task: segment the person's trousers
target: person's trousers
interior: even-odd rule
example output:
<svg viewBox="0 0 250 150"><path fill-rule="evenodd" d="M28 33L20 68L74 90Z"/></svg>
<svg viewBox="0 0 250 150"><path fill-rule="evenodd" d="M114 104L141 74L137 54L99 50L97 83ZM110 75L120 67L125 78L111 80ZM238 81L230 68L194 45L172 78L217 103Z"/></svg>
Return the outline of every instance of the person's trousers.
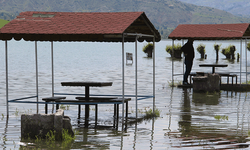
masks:
<svg viewBox="0 0 250 150"><path fill-rule="evenodd" d="M183 82L187 82L188 75L190 74L192 68L193 62L192 60L185 60L185 63L184 61L186 68L184 75Z"/></svg>

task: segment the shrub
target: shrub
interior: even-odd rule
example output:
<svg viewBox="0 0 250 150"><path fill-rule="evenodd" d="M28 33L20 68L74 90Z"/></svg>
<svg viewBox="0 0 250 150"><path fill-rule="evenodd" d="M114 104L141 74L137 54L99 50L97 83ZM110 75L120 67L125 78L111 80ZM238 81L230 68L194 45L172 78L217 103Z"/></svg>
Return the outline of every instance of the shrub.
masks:
<svg viewBox="0 0 250 150"><path fill-rule="evenodd" d="M153 51L153 44L151 43L147 43L149 44L144 45L143 50L144 53L146 53L150 51Z"/></svg>
<svg viewBox="0 0 250 150"><path fill-rule="evenodd" d="M217 51L219 51L221 46L221 43L220 45L216 44L214 44L214 49Z"/></svg>
<svg viewBox="0 0 250 150"><path fill-rule="evenodd" d="M200 54L204 54L205 52L205 45L203 44L199 44L196 49L197 49L197 50Z"/></svg>
<svg viewBox="0 0 250 150"><path fill-rule="evenodd" d="M171 55L172 55L172 51L173 47L172 45L167 45L165 50ZM182 47L180 43L176 44L174 44L174 50L181 50L181 46Z"/></svg>
<svg viewBox="0 0 250 150"><path fill-rule="evenodd" d="M233 60L234 58L234 53L236 50L235 46L234 45L230 45L227 47L222 49L221 53L226 56L226 58L230 59L232 55Z"/></svg>
<svg viewBox="0 0 250 150"><path fill-rule="evenodd" d="M148 57L152 57L153 48L154 48L153 44L151 43L146 44L148 45L144 45L143 50L144 53L147 53Z"/></svg>
<svg viewBox="0 0 250 150"><path fill-rule="evenodd" d="M250 43L247 43L247 48L250 52Z"/></svg>

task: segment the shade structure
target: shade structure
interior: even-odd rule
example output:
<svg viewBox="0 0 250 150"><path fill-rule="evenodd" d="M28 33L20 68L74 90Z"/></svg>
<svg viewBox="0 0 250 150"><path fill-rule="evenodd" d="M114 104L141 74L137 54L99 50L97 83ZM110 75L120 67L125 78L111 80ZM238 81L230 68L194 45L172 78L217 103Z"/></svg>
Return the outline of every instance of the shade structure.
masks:
<svg viewBox="0 0 250 150"><path fill-rule="evenodd" d="M66 42L82 41L91 42L122 42L122 90L122 95L124 98L124 83L125 85L124 76L124 42L134 42L136 46L135 50L137 54L137 41L141 42L145 41L154 43L161 40L161 36L147 17L144 12L98 12L92 13L70 12L34 12L29 11L27 12L22 12L13 20L0 29L0 40L5 40L6 64L6 92L7 114L8 117L8 102L20 102L24 103L29 101L21 101L32 98L37 98L37 105L39 100L38 85L38 72L37 49L37 41L47 41L51 42L51 55L52 60L51 64L52 80L52 96L54 96L54 88L53 45L53 41ZM16 40L35 41L36 61L36 84L37 95L20 98L12 100L9 100L8 95L8 49L7 42L12 39ZM155 47L153 53L153 98L155 98ZM136 103L137 101L137 87L136 89ZM136 81L135 85L137 85L137 74L136 77ZM155 105L155 101L153 101L153 108ZM137 72L137 66L136 68L136 74Z"/></svg>
<svg viewBox="0 0 250 150"><path fill-rule="evenodd" d="M11 21L3 27L0 31L0 40L11 40L13 37L15 40L19 40L23 39L27 41L69 41L112 42L122 42L122 33L137 33L155 36L156 41L160 41L161 37L159 33L152 24L147 17L144 12L77 12L37 12L29 11L20 13L15 19ZM149 42L154 41L149 37L144 37L142 36L137 39L141 42L145 40ZM134 36L126 36L124 40L126 42L134 42Z"/></svg>
<svg viewBox="0 0 250 150"><path fill-rule="evenodd" d="M173 47L174 45L174 40L194 39L195 40L239 40L241 41L240 52L240 56L242 56L242 41L245 40L245 45L248 45L247 44L247 39L250 39L250 32L249 23L238 23L236 24L181 24L176 27L171 33L168 38L173 40ZM246 82L247 80L248 71L247 68L247 53L246 46L245 46L246 72L245 70L246 78ZM240 57L240 73L239 71L240 77L240 82L241 84L242 68L242 57ZM172 60L172 82L174 82L173 75L174 77L174 63Z"/></svg>
<svg viewBox="0 0 250 150"><path fill-rule="evenodd" d="M179 40L192 38L196 40L231 40L236 39L249 38L250 34L250 32L249 23L241 23L237 24L181 24L176 27L171 33L168 38L173 40L177 39Z"/></svg>

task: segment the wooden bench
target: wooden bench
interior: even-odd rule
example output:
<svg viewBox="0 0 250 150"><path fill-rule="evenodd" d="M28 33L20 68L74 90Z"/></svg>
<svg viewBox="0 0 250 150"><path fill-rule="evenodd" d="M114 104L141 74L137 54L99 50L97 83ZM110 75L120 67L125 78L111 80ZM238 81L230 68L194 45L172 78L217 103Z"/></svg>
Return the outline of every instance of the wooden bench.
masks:
<svg viewBox="0 0 250 150"><path fill-rule="evenodd" d="M219 77L227 77L227 84L229 84L229 77L231 77L232 79L231 84L233 85L234 83L233 80L234 82L233 78L235 78L236 80L235 84L236 83L237 86L237 76L236 74L224 73L217 73L221 76ZM221 83L221 78L220 80L220 85Z"/></svg>
<svg viewBox="0 0 250 150"><path fill-rule="evenodd" d="M102 101L108 101L113 99L117 99L119 97L89 97L88 100L91 101L99 101L97 100ZM76 97L76 99L81 100L86 100L86 97Z"/></svg>
<svg viewBox="0 0 250 150"><path fill-rule="evenodd" d="M128 116L128 101L132 100L130 99L132 98L127 98L109 97L90 97L87 101L85 97L76 97L76 99L74 100L70 100L63 98L65 97L58 98L60 97L55 98L49 97L51 98L43 98L43 100L47 102L56 103L57 105L61 104L74 105L95 105L95 126L97 126L98 112L98 104L114 104L114 122L113 126L116 127L118 127L119 113L119 104L121 104L124 102L126 106L126 120ZM78 108L78 117L81 112L80 108L79 110ZM45 110L47 113L47 106L45 106ZM47 104L48 103L44 104L47 105ZM87 113L89 113L88 111Z"/></svg>
<svg viewBox="0 0 250 150"><path fill-rule="evenodd" d="M43 99L46 103L47 102L45 105L45 114L49 113L48 112L48 106L47 103L52 102L64 99L66 99L66 97L63 97L58 96L54 97L50 97L42 98L42 101ZM57 103L56 105L56 109L59 109L59 105Z"/></svg>

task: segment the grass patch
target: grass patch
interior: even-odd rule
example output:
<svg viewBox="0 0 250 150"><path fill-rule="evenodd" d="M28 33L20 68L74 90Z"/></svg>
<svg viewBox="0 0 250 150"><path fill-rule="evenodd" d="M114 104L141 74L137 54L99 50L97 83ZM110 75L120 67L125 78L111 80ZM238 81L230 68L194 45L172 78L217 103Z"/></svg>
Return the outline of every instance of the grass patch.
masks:
<svg viewBox="0 0 250 150"><path fill-rule="evenodd" d="M5 24L9 23L9 21L1 19L0 20L0 28L2 28Z"/></svg>
<svg viewBox="0 0 250 150"><path fill-rule="evenodd" d="M74 136L71 136L68 132L68 130L64 129L63 128L62 135L62 141L58 141L56 140L55 131L50 131L46 134L46 138L44 139L43 139L40 137L36 137L35 144L35 146L38 150L39 148L44 149L50 148L48 149L70 149L71 147L71 143L74 142L75 138L75 135L78 134L75 130L74 132ZM28 141L32 141L29 137L28 140Z"/></svg>
<svg viewBox="0 0 250 150"><path fill-rule="evenodd" d="M2 114L1 120L5 119L4 118L4 114Z"/></svg>
<svg viewBox="0 0 250 150"><path fill-rule="evenodd" d="M67 110L69 110L69 105L66 105L66 106L62 104L60 105L60 109Z"/></svg>
<svg viewBox="0 0 250 150"><path fill-rule="evenodd" d="M240 83L243 84L250 84L250 80L249 80L246 82Z"/></svg>
<svg viewBox="0 0 250 150"><path fill-rule="evenodd" d="M144 118L146 119L155 117L159 117L160 115L160 110L156 108L155 108L154 112L153 109L145 110L145 114L146 114Z"/></svg>
<svg viewBox="0 0 250 150"><path fill-rule="evenodd" d="M216 115L214 118L217 120L228 120L228 116L224 115L225 116Z"/></svg>
<svg viewBox="0 0 250 150"><path fill-rule="evenodd" d="M170 88L171 87L175 87L182 84L182 81L177 81L173 82L171 81L167 81Z"/></svg>

